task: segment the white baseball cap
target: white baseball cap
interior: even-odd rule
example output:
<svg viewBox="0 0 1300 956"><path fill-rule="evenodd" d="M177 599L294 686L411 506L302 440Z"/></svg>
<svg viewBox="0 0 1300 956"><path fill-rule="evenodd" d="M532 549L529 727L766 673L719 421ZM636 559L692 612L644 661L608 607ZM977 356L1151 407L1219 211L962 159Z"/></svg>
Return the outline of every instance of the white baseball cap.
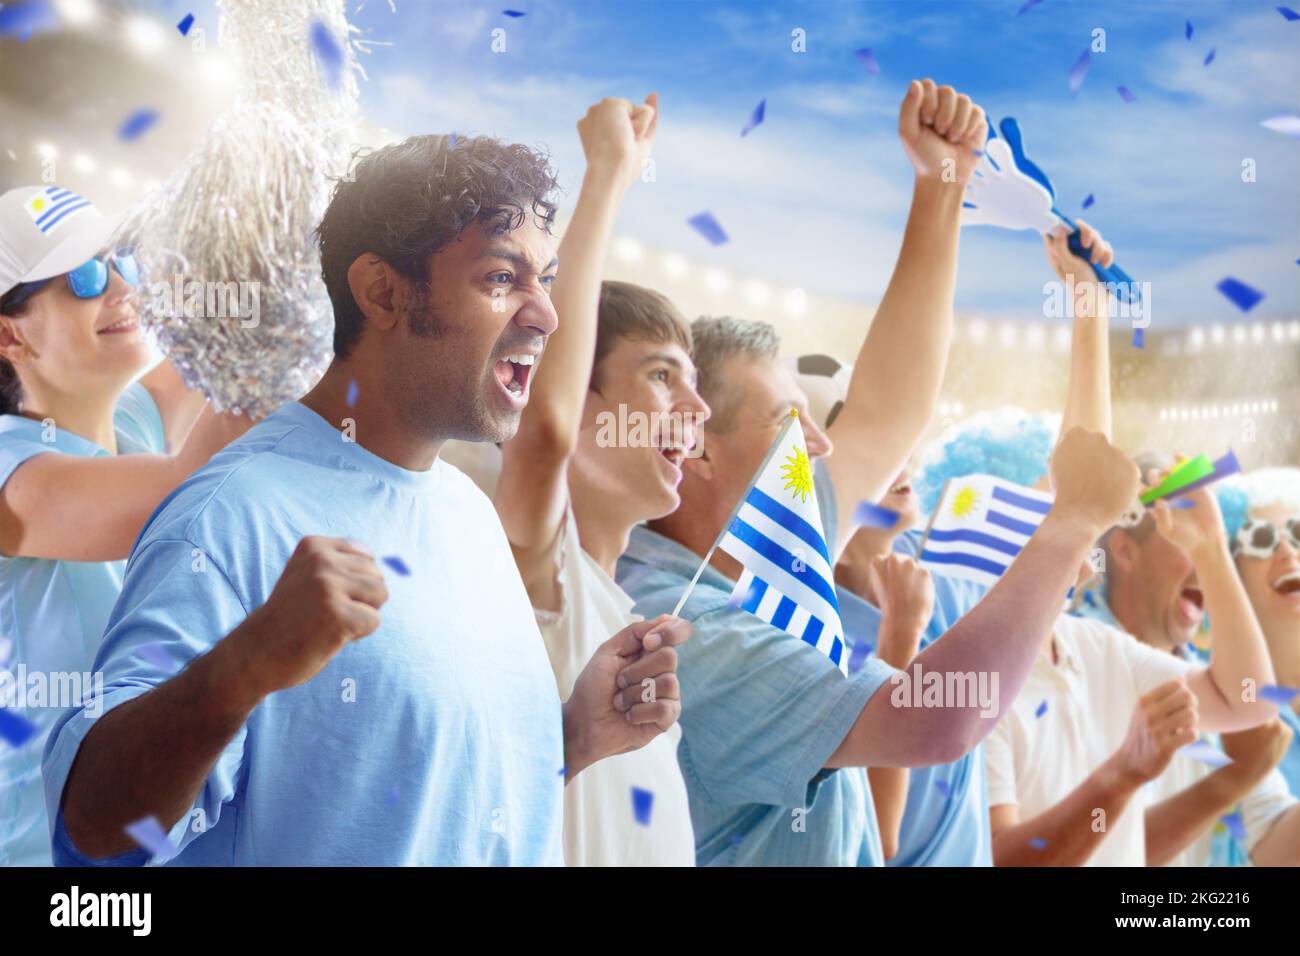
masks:
<svg viewBox="0 0 1300 956"><path fill-rule="evenodd" d="M63 187L34 185L12 189L0 196L0 296L23 283L47 279L73 270L98 254L107 247L120 221L120 216L108 217L99 212L90 201Z"/></svg>

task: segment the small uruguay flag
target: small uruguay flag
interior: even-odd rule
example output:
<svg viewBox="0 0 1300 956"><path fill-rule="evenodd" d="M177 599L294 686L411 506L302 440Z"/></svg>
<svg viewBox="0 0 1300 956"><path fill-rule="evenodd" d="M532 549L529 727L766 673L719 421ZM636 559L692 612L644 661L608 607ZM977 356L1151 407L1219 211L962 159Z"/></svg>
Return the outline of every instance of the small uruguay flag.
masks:
<svg viewBox="0 0 1300 956"><path fill-rule="evenodd" d="M1053 498L1051 494L1021 486L989 475L975 474L946 482L920 551L920 563L947 576L970 580L988 586L995 584L1051 509Z"/></svg>
<svg viewBox="0 0 1300 956"><path fill-rule="evenodd" d="M23 206L40 232L47 233L80 211L92 207L90 201L71 191L60 187L51 186L32 195Z"/></svg>
<svg viewBox="0 0 1300 956"><path fill-rule="evenodd" d="M745 569L732 594L732 604L793 635L821 651L847 676L848 660L833 579L833 564L820 519L811 463L797 413L791 412L746 494L742 498L715 545L739 560Z"/></svg>

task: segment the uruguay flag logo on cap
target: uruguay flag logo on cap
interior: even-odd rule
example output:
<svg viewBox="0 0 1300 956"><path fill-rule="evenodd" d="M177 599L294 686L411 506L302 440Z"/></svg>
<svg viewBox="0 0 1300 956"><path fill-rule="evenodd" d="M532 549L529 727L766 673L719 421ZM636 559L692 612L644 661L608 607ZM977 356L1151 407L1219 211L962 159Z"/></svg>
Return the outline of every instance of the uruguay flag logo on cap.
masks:
<svg viewBox="0 0 1300 956"><path fill-rule="evenodd" d="M51 186L32 195L23 206L40 232L45 235L60 224L84 209L93 208L92 203L70 190L55 186Z"/></svg>

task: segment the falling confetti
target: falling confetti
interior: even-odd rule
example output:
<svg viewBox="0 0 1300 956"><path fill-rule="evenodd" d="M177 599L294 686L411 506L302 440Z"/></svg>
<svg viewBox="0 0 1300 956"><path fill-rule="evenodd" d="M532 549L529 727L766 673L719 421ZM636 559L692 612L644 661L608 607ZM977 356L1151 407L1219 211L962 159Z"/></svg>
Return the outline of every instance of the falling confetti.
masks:
<svg viewBox="0 0 1300 956"><path fill-rule="evenodd" d="M1026 0L1026 2L1021 6L1017 12L1017 16L1020 16L1030 9L1042 2L1042 0Z"/></svg>
<svg viewBox="0 0 1300 956"><path fill-rule="evenodd" d="M161 643L152 643L142 646L137 652L139 656L156 669L164 673L171 674L176 672L178 668L176 663L167 652Z"/></svg>
<svg viewBox="0 0 1300 956"><path fill-rule="evenodd" d="M874 645L863 642L858 642L853 645L847 666L849 674L852 675L862 668L873 649Z"/></svg>
<svg viewBox="0 0 1300 956"><path fill-rule="evenodd" d="M1300 689L1275 685L1265 685L1260 688L1259 698L1281 706L1287 706L1300 693Z"/></svg>
<svg viewBox="0 0 1300 956"><path fill-rule="evenodd" d="M348 386L346 397L346 403L349 408L354 407L359 393L359 389L355 380L350 380Z"/></svg>
<svg viewBox="0 0 1300 956"><path fill-rule="evenodd" d="M1275 9L1288 21L1293 21L1300 20L1300 14L1293 10L1285 6L1279 6Z"/></svg>
<svg viewBox="0 0 1300 956"><path fill-rule="evenodd" d="M1185 497L1180 497L1169 500L1169 506L1173 508L1184 510L1195 507L1195 501Z"/></svg>
<svg viewBox="0 0 1300 956"><path fill-rule="evenodd" d="M514 18L519 18L525 16L527 12L507 9L502 11L504 15Z"/></svg>
<svg viewBox="0 0 1300 956"><path fill-rule="evenodd" d="M1193 743L1180 748L1179 752L1190 758L1208 766L1219 768L1232 763L1232 759L1208 742L1203 740L1199 740Z"/></svg>
<svg viewBox="0 0 1300 956"><path fill-rule="evenodd" d="M742 138L749 132L763 122L765 114L765 97L757 106L752 113L745 125L740 134Z"/></svg>
<svg viewBox="0 0 1300 956"><path fill-rule="evenodd" d="M14 711L4 708L0 708L0 735L12 746L16 748L21 747L37 734L39 729L36 724Z"/></svg>
<svg viewBox="0 0 1300 956"><path fill-rule="evenodd" d="M939 793L945 800L951 798L951 788L949 783L943 780L935 780L935 786Z"/></svg>
<svg viewBox="0 0 1300 956"><path fill-rule="evenodd" d="M633 786L631 792L634 815L637 823L643 826L649 826L654 795L649 791Z"/></svg>
<svg viewBox="0 0 1300 956"><path fill-rule="evenodd" d="M386 804L391 807L396 805L399 800L400 796L399 788L395 785L389 792L386 798Z"/></svg>
<svg viewBox="0 0 1300 956"><path fill-rule="evenodd" d="M1248 312L1264 297L1263 293L1232 277L1226 277L1215 286L1218 291L1244 312Z"/></svg>
<svg viewBox="0 0 1300 956"><path fill-rule="evenodd" d="M1093 194L1089 194L1085 199L1082 204L1082 208L1086 209L1091 207L1094 203L1095 199Z"/></svg>
<svg viewBox="0 0 1300 956"><path fill-rule="evenodd" d="M382 558L383 563L387 565L398 574L402 576L410 576L410 571L408 567L402 559L395 555L390 555Z"/></svg>
<svg viewBox="0 0 1300 956"><path fill-rule="evenodd" d="M1185 39L1190 41L1192 37L1193 33L1193 26L1191 22L1187 20L1185 30Z"/></svg>
<svg viewBox="0 0 1300 956"><path fill-rule="evenodd" d="M126 826L124 830L137 844L151 853L155 860L166 861L175 856L178 851L157 819L151 815Z"/></svg>
<svg viewBox="0 0 1300 956"><path fill-rule="evenodd" d="M1037 707L1035 713L1035 718L1041 718L1046 712L1048 708L1048 703L1045 698Z"/></svg>
<svg viewBox="0 0 1300 956"><path fill-rule="evenodd" d="M854 55L863 65L869 74L877 75L881 72L880 67L871 49L869 48L863 48L855 51Z"/></svg>
<svg viewBox="0 0 1300 956"><path fill-rule="evenodd" d="M1125 103L1130 103L1136 101L1137 97L1124 85L1120 85L1115 88Z"/></svg>
<svg viewBox="0 0 1300 956"><path fill-rule="evenodd" d="M187 36L195 20L194 14L188 13L177 25L177 29L182 36Z"/></svg>
<svg viewBox="0 0 1300 956"><path fill-rule="evenodd" d="M557 775L562 777L566 775L567 771L567 767L561 767Z"/></svg>
<svg viewBox="0 0 1300 956"><path fill-rule="evenodd" d="M710 212L704 210L686 221L708 241L715 246L721 245L727 242L729 238L721 226Z"/></svg>
<svg viewBox="0 0 1300 956"><path fill-rule="evenodd" d="M1047 845L1047 841L1041 838L1036 838L1029 839L1029 845L1036 850L1043 850Z"/></svg>
<svg viewBox="0 0 1300 956"><path fill-rule="evenodd" d="M899 513L866 500L858 503L853 516L853 522L854 526L887 529L894 527L899 518Z"/></svg>
<svg viewBox="0 0 1300 956"><path fill-rule="evenodd" d="M1215 56L1215 50L1211 49L1205 58L1202 66L1207 66L1214 60Z"/></svg>
<svg viewBox="0 0 1300 956"><path fill-rule="evenodd" d="M1068 76L1068 83L1071 94L1077 94L1083 83L1090 65L1090 52L1085 50L1072 67Z"/></svg>
<svg viewBox="0 0 1300 956"><path fill-rule="evenodd" d="M159 111L145 108L135 111L122 123L117 132L118 138L128 142L136 140L154 125L160 117Z"/></svg>
<svg viewBox="0 0 1300 956"><path fill-rule="evenodd" d="M1143 328L1138 327L1134 329L1132 339L1132 347L1138 349L1144 349L1145 345L1144 330Z"/></svg>
<svg viewBox="0 0 1300 956"><path fill-rule="evenodd" d="M343 52L327 25L319 20L314 20L311 29L311 43L322 70L325 74L328 85L332 88L339 88L344 60Z"/></svg>

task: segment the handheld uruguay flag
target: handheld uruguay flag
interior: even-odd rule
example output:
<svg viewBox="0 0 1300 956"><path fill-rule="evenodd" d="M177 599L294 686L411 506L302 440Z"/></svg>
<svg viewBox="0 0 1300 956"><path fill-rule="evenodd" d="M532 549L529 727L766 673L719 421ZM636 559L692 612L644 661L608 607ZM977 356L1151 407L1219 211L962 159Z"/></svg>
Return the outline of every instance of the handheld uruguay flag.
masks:
<svg viewBox="0 0 1300 956"><path fill-rule="evenodd" d="M715 545L739 560L745 569L732 594L732 604L755 615L823 652L847 677L848 660L833 579L833 564L820 518L812 467L797 414L793 410Z"/></svg>
<svg viewBox="0 0 1300 956"><path fill-rule="evenodd" d="M973 581L988 586L995 584L1051 509L1053 498L1051 494L1024 487L989 475L975 474L946 482L920 551L920 563L945 575Z"/></svg>

